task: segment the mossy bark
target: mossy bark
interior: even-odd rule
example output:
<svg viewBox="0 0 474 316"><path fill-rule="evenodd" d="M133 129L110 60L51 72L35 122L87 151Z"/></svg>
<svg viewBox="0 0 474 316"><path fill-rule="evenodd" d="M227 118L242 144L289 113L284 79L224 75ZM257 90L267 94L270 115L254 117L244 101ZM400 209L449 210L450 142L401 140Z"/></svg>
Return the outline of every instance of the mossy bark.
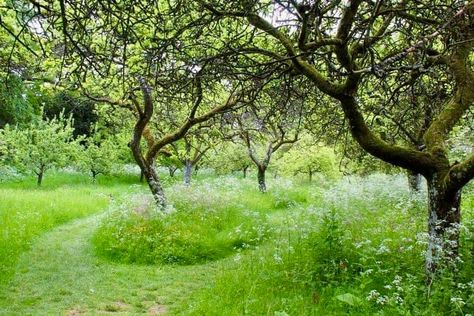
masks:
<svg viewBox="0 0 474 316"><path fill-rule="evenodd" d="M416 172L413 172L409 170L407 172L407 179L409 187L411 193L416 194L420 192L421 190L422 179L422 175Z"/></svg>
<svg viewBox="0 0 474 316"><path fill-rule="evenodd" d="M143 169L144 177L146 180L155 201L159 209L163 209L167 206L167 202L163 188L155 170L154 165L150 165L152 166L148 166Z"/></svg>
<svg viewBox="0 0 474 316"><path fill-rule="evenodd" d="M429 283L433 279L434 275L441 260L448 259L454 259L458 256L459 250L459 229L461 218L461 211L460 207L461 199L461 190L451 191L447 189L444 181L445 177L435 174L428 179L428 232L429 236L428 247L426 254L426 269Z"/></svg>

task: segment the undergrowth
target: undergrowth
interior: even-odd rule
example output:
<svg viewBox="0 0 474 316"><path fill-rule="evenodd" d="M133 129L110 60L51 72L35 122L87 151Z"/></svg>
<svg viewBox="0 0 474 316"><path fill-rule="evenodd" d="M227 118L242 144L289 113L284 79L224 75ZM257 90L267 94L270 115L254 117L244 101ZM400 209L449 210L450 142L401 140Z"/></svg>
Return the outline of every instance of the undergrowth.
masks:
<svg viewBox="0 0 474 316"><path fill-rule="evenodd" d="M367 179L347 178L324 193L322 204L296 207L293 212L286 214L276 232L276 237L254 251L235 255L233 259L223 262L213 282L190 297L187 305L175 313L194 315L424 315L466 315L474 312L473 229L473 200L468 188L464 204L464 223L461 236L462 252L459 258L440 269L434 284L428 288L425 283L424 259L427 237L425 233L425 196L411 196L407 190L404 178L376 175Z"/></svg>
<svg viewBox="0 0 474 316"><path fill-rule="evenodd" d="M304 204L308 199L308 191L294 187L290 181L275 187L272 193L264 195L256 191L254 182L244 181L231 177L221 177L188 187L178 184L166 190L173 208L164 213L156 210L153 204L147 196L139 195L120 201L105 219L93 238L93 242L98 254L116 261L131 263L194 264L221 258L240 250L252 248L260 243L270 235L272 230L268 218L275 212L286 208L291 205Z"/></svg>

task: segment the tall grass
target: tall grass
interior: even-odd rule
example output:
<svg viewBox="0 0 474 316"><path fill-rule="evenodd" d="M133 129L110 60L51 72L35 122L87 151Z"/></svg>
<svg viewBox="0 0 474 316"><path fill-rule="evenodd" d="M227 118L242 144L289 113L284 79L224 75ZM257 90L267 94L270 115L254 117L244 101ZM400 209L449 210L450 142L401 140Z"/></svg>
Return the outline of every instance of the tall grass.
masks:
<svg viewBox="0 0 474 316"><path fill-rule="evenodd" d="M197 315L474 315L474 198L472 185L464 190L460 256L442 266L434 284L428 288L425 283L424 256L427 241L426 226L426 195L410 195L404 176L374 175L366 178L348 177L336 183L296 183L287 179L270 179L268 194L258 193L254 179L241 179L230 176L216 178L206 174L196 177L191 187L182 186L179 179L165 178L166 192L172 206L164 214L156 212L145 185L137 185L137 174L99 178L95 185L83 174L50 174L42 188L36 188L34 178L0 184L0 283L8 279L19 256L39 234L65 222L97 212L107 207L109 200L114 200L94 235L93 241L97 254L118 262L153 264L200 264L220 259L211 265L199 267L209 272L209 281L186 298L186 304L169 308L171 313Z"/></svg>
<svg viewBox="0 0 474 316"><path fill-rule="evenodd" d="M274 238L254 251L236 255L233 259L222 262L214 282L210 282L208 287L196 292L179 313L194 315L445 315L467 314L474 312L474 283L473 256L472 195L467 190L462 241L462 252L459 258L448 267L442 267L434 285L429 288L425 286L424 253L426 246L425 221L425 196L411 196L407 190L404 178L378 175L367 179L347 178L323 193L322 204L296 207L284 216Z"/></svg>
<svg viewBox="0 0 474 316"><path fill-rule="evenodd" d="M226 257L234 252L252 248L260 243L270 234L272 228L268 219L274 213L291 205L306 203L308 192L294 186L291 182L281 183L269 194L263 195L257 191L252 181L244 181L231 177L221 177L198 183L189 188L178 183L166 189L172 206L165 214L153 209L153 204L147 196L139 195L129 197L117 204L105 219L95 235L93 241L99 254L113 260L122 262L176 264L194 264Z"/></svg>

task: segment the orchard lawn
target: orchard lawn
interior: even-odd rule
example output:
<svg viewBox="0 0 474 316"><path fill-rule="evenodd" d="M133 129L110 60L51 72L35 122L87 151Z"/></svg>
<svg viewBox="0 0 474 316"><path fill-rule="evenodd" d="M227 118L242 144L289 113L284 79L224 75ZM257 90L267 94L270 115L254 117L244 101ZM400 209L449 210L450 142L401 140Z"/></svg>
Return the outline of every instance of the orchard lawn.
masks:
<svg viewBox="0 0 474 316"><path fill-rule="evenodd" d="M293 181L282 178L270 181L267 194L258 193L253 181L230 176L220 177L200 175L190 188L166 178L166 190L173 206L166 215L155 215L147 189L133 176L99 177L94 185L86 175L57 173L50 175L42 188L36 188L33 177L0 184L1 254L0 315L144 315L342 315L431 315L468 314L474 310L474 286L472 261L474 200L471 187L465 191L461 262L456 262L456 269L442 269L437 283L427 296L424 283L423 254L426 247L424 196L411 196L406 187L405 178L398 176L376 175L364 179L353 177L327 183L320 179L312 183Z"/></svg>

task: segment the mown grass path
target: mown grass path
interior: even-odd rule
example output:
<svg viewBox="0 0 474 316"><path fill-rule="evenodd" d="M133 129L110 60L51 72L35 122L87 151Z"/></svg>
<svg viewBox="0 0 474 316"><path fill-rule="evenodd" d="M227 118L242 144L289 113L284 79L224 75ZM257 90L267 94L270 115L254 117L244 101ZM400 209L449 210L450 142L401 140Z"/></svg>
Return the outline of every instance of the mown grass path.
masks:
<svg viewBox="0 0 474 316"><path fill-rule="evenodd" d="M22 254L16 269L16 273L6 288L0 291L0 315L147 315L173 314L173 308L185 304L186 294L208 282L213 275L214 263L200 266L149 266L129 265L112 263L96 257L91 244L90 239L100 220L101 214L93 216L77 220L57 228L36 239L30 250Z"/></svg>

